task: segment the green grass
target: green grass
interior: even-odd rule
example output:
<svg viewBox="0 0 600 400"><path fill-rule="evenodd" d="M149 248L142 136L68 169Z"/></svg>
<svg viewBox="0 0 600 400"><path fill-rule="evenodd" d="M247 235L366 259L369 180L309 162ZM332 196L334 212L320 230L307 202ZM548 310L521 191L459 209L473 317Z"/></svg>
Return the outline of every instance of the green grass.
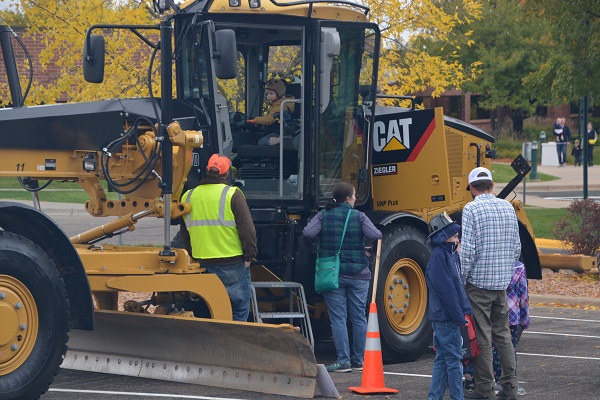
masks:
<svg viewBox="0 0 600 400"><path fill-rule="evenodd" d="M71 191L43 191L39 192L39 200L43 202L58 202L84 204L90 197L82 190L73 190ZM0 199L9 200L32 200L32 194L24 190L20 191L6 191L0 190ZM108 199L117 199L117 196L112 194L108 194Z"/></svg>
<svg viewBox="0 0 600 400"><path fill-rule="evenodd" d="M516 158L520 154L522 154L522 148L523 142L530 141L526 139L517 139L510 137L503 137L496 140L492 147L496 150L496 159L512 159ZM573 164L574 159L569 150L567 153L567 164ZM541 143L538 141L539 145L538 156L538 161L540 160L541 154ZM596 150L597 146L594 146L594 153L597 157L600 150ZM539 140L534 134L535 139L533 140ZM547 133L552 131L546 130ZM547 141L549 137L547 134ZM576 133L573 134L577 135Z"/></svg>
<svg viewBox="0 0 600 400"><path fill-rule="evenodd" d="M22 189L22 188L16 177L0 177L0 190L5 189ZM72 182L62 182L54 181L47 187L50 189L80 189L79 184ZM39 181L40 186L45 184L48 181L42 180ZM105 190L106 188L105 184L104 186Z"/></svg>
<svg viewBox="0 0 600 400"><path fill-rule="evenodd" d="M71 182L63 182L53 181L48 187L38 192L40 201L74 203L83 204L90 198L87 194L77 183ZM8 177L0 177L0 199L11 200L32 200L32 194L24 189L22 187L16 178ZM108 199L115 200L119 197L113 192L109 194L105 180L100 182L107 195ZM47 181L39 181L40 186L44 185Z"/></svg>
<svg viewBox="0 0 600 400"><path fill-rule="evenodd" d="M556 209L534 208L525 207L525 211L531 223L534 233L537 238L556 239L554 231L555 230L557 221L563 218L567 215L567 208Z"/></svg>
<svg viewBox="0 0 600 400"><path fill-rule="evenodd" d="M499 183L507 183L516 176L516 174L510 165L506 164L492 163L492 173L494 182ZM554 176L538 172L538 181L550 181L560 179ZM529 175L526 176L529 177Z"/></svg>

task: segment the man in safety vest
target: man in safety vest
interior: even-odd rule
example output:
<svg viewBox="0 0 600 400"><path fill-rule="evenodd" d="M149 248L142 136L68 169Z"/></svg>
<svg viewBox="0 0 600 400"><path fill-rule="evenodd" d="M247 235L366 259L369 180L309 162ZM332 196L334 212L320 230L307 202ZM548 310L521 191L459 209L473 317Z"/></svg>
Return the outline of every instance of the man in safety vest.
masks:
<svg viewBox="0 0 600 400"><path fill-rule="evenodd" d="M257 253L255 227L245 197L239 188L226 185L231 163L230 158L216 153L208 160L207 175L196 188L189 190L183 195L182 201L192 204L192 211L184 219L186 229L181 229L182 238L188 251L191 247L193 258L198 259L207 272L216 274L221 280L226 288L232 305L233 319L237 321L248 321L251 294L250 263Z"/></svg>

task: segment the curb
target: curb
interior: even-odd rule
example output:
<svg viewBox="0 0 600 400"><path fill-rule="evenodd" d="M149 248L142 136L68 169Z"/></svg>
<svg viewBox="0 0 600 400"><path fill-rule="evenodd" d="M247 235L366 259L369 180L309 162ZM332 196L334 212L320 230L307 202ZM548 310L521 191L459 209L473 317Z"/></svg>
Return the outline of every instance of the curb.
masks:
<svg viewBox="0 0 600 400"><path fill-rule="evenodd" d="M534 295L529 295L530 304L541 303L547 304L552 303L556 303L561 305L580 306L589 306L600 307L600 298L584 297L565 296L555 295Z"/></svg>

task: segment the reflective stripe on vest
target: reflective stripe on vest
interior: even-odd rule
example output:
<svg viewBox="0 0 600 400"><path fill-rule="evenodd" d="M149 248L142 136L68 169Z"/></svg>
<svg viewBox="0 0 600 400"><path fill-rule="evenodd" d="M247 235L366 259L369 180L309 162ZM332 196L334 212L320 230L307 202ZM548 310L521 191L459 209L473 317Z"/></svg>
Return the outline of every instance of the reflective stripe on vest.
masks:
<svg viewBox="0 0 600 400"><path fill-rule="evenodd" d="M193 189L184 194L185 202L192 204L192 211L185 218L186 226L189 231L193 257L202 259L223 258L238 256L243 254L237 228L231 206L231 199L237 188L221 184L207 184ZM218 196L219 200L217 210L214 199Z"/></svg>
<svg viewBox="0 0 600 400"><path fill-rule="evenodd" d="M227 202L227 196L229 189L236 189L228 186L225 186L222 191L220 197L219 204L218 219L216 220L202 219L204 220L192 220L192 213L187 214L186 219L186 226L189 228L195 226L236 226L235 220L225 220L225 207L229 205ZM195 188L188 192L185 202L189 204L193 192Z"/></svg>

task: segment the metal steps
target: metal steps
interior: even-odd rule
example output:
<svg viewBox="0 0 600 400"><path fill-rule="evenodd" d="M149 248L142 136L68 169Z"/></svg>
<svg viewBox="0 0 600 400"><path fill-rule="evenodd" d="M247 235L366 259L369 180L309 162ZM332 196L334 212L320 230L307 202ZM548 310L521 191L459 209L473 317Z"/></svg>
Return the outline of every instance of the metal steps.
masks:
<svg viewBox="0 0 600 400"><path fill-rule="evenodd" d="M314 341L305 294L303 287L300 283L293 282L273 281L265 281L263 282L251 282L252 308L255 322L266 322L263 320L275 320L288 319L290 324L297 326L296 320L300 320L300 329L302 333L308 340L312 349L314 350ZM260 311L258 306L259 300L257 297L256 289L281 289L289 299L289 311Z"/></svg>

